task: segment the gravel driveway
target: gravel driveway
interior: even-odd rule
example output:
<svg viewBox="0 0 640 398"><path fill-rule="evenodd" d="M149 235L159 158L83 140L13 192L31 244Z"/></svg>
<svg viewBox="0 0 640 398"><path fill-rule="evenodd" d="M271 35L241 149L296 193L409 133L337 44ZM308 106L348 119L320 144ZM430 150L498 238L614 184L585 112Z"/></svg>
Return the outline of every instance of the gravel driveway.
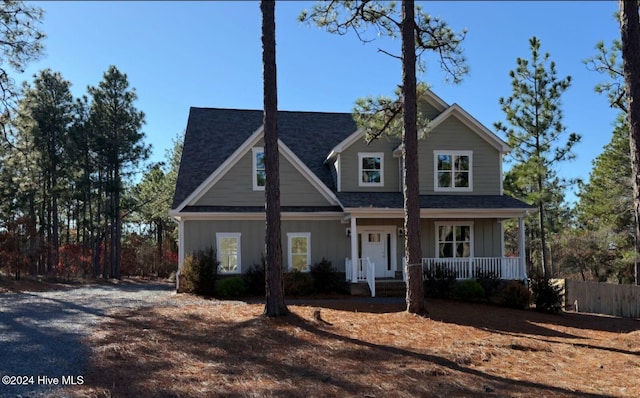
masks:
<svg viewBox="0 0 640 398"><path fill-rule="evenodd" d="M3 380L0 384L0 397L37 397L46 396L63 384L81 383L90 355L90 348L83 345L82 338L88 336L92 331L94 326L106 317L111 310L119 308L133 308L151 305L155 302L168 299L174 290L174 286L166 283L125 283L115 285L90 285L57 291L0 294L0 376Z"/></svg>

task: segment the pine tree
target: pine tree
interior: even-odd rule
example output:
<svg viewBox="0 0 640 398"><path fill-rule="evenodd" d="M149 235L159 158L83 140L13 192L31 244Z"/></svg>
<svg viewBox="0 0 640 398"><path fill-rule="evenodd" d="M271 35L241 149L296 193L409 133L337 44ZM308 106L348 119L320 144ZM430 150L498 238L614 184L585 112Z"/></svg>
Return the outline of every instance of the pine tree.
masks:
<svg viewBox="0 0 640 398"><path fill-rule="evenodd" d="M265 266L266 300L264 315L271 317L286 315L288 311L284 299L281 235L279 165L277 113L277 84L276 61L275 14L275 1L262 0L260 4L262 15L263 74L264 94L264 114L263 123L264 129L266 182L265 189L266 211L266 262Z"/></svg>
<svg viewBox="0 0 640 398"><path fill-rule="evenodd" d="M545 278L550 278L552 272L549 262L547 243L549 224L552 209L560 209L564 187L571 182L558 177L554 167L558 162L570 160L575 157L572 151L573 146L580 141L580 135L571 132L565 139L566 128L562 123L561 96L571 83L571 76L558 79L554 61L549 60L550 54L540 54L540 40L534 36L529 41L531 52L531 60L517 58L517 68L509 72L512 80L513 93L510 97L500 98L499 102L505 114L507 125L500 122L495 124L496 129L505 133L509 144L513 149L510 156L514 166L505 179L505 191L511 184L511 194L536 206L538 210L537 223L528 222L529 235L538 237L540 242L540 260Z"/></svg>

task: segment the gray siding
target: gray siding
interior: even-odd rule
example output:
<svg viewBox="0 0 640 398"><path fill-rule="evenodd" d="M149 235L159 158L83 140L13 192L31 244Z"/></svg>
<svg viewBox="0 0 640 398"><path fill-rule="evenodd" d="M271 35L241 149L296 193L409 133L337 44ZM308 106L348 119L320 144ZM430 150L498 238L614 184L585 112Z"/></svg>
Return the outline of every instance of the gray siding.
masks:
<svg viewBox="0 0 640 398"><path fill-rule="evenodd" d="M340 162L341 191L346 192L400 192L399 173L399 159L393 156L393 150L402 142L397 138L380 138L367 145L364 139L358 140L341 153ZM380 152L384 153L384 164L383 168L384 178L384 187L360 187L359 184L360 175L358 173L358 153L363 152Z"/></svg>
<svg viewBox="0 0 640 398"><path fill-rule="evenodd" d="M198 250L216 246L216 233L241 233L241 269L244 273L251 265L260 263L265 243L265 222L258 220L229 221L219 220L187 220L184 227L185 237L185 256ZM333 266L340 271L344 271L344 259L350 256L350 241L345 232L347 227L338 220L333 221L301 220L282 220L282 238L283 260L287 265L288 257L288 246L287 233L296 232L307 232L311 234L311 264L318 262L324 257L332 262Z"/></svg>
<svg viewBox="0 0 640 398"><path fill-rule="evenodd" d="M263 190L257 191L253 190L252 180L253 176L252 150L250 149L216 184L197 201L194 205L207 206L224 206L228 205L241 206L263 206L265 198ZM312 184L288 161L280 154L280 182L281 206L326 206L330 204ZM262 139L255 147L263 147Z"/></svg>
<svg viewBox="0 0 640 398"><path fill-rule="evenodd" d="M419 101L418 106L418 110L422 113L423 117L425 117L430 120L432 120L436 118L441 112L432 105L425 101Z"/></svg>
<svg viewBox="0 0 640 398"><path fill-rule="evenodd" d="M500 194L500 181L502 177L500 173L500 154L497 150L455 117L451 117L429 133L425 139L420 140L418 145L420 167L419 176L421 194L438 194L434 190L434 163L433 150L450 150L473 151L472 164L473 191L469 193L462 192L458 194L478 194L495 195ZM456 192L445 192L449 194L456 194Z"/></svg>

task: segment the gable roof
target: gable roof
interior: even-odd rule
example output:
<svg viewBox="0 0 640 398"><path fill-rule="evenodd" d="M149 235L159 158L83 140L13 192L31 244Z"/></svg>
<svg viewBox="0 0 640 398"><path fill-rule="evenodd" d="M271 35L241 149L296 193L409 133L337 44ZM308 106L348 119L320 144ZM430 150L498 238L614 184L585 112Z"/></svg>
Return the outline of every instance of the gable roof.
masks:
<svg viewBox="0 0 640 398"><path fill-rule="evenodd" d="M263 110L246 110L191 107L189 115L182 156L173 200L172 209L176 209L221 166L254 134L260 134L263 118ZM329 189L335 190L331 172L324 164L324 157L317 155L328 153L332 147L355 131L356 127L351 114L346 113L299 112L291 111L278 111L279 139Z"/></svg>

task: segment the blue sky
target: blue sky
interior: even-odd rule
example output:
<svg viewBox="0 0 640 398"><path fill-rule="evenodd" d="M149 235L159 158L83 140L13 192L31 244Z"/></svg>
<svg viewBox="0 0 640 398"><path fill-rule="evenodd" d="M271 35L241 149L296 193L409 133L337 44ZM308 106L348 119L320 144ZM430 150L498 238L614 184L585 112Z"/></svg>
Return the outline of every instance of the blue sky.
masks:
<svg viewBox="0 0 640 398"><path fill-rule="evenodd" d="M32 2L46 10L42 27L47 35L45 56L30 65L23 75L15 75L17 81L32 80L32 75L47 67L59 72L73 84L72 91L77 96L84 94L88 85L97 85L109 65L115 65L128 76L138 95L137 107L146 113L145 134L153 149L152 161L161 161L176 135L185 129L190 106L256 109L262 109L261 18L258 1L164 2L96 2ZM541 40L542 48L556 63L559 77L572 75L573 83L563 97L564 122L569 132L580 133L584 139L575 148L577 160L557 166L561 176L588 179L592 161L610 139L616 112L610 109L606 98L593 92L594 85L606 78L588 70L582 61L595 54L594 45L601 40L608 44L620 34L613 16L619 4L615 1L552 1L538 2L430 1L421 3L426 11L445 20L456 30L467 29L468 33L463 45L471 71L459 86L446 83L436 63L429 57L426 74L419 76L447 103L457 103L493 131L493 122L505 120L497 99L511 95L509 71L515 68L517 57L529 58L528 39L535 34ZM391 95L401 79L400 61L376 51L379 47L399 53L400 41L378 40L368 44L361 44L355 35L335 36L315 27L299 23L296 18L302 9L310 8L313 2L285 1L276 4L276 22L279 110L351 112L355 98L368 95Z"/></svg>

